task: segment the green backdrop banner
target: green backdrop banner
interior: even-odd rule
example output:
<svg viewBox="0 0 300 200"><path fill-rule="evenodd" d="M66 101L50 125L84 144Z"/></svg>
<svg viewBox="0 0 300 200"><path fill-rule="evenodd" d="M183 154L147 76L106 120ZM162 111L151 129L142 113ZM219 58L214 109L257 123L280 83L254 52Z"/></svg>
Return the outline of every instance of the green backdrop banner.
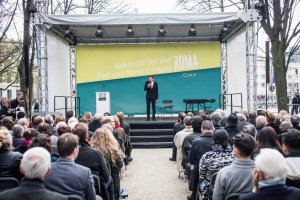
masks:
<svg viewBox="0 0 300 200"><path fill-rule="evenodd" d="M174 73L157 75L155 76L155 80L158 84L159 88L159 101L157 105L157 110L158 114L160 111L159 107L163 106L162 101L166 99L170 99L173 100L174 112L175 113L185 110L185 104L183 103L183 99L216 99L216 103L213 105L215 110L219 105L219 95L221 92L221 70L220 66L215 68L192 71ZM133 115L146 113L146 106L145 91L143 90L144 84L148 77L137 77L133 78L130 78L114 80L84 83L77 84L77 94L80 98L81 106L81 114L88 111L95 113L96 109L96 92L110 92L111 98L111 112L114 113L121 111L127 114Z"/></svg>

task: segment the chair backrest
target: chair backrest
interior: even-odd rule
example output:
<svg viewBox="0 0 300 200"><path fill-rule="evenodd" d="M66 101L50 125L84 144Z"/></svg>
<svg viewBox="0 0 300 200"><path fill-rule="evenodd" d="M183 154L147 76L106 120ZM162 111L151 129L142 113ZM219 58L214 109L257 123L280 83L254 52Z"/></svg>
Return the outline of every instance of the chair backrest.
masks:
<svg viewBox="0 0 300 200"><path fill-rule="evenodd" d="M173 103L173 101L169 99L167 100L163 100L162 103L167 104Z"/></svg>
<svg viewBox="0 0 300 200"><path fill-rule="evenodd" d="M96 193L97 194L101 194L101 185L99 176L98 176L94 174L92 174L93 179L94 181L94 185Z"/></svg>
<svg viewBox="0 0 300 200"><path fill-rule="evenodd" d="M5 190L14 188L19 186L20 185L20 181L17 179L13 177L0 177L0 192Z"/></svg>
<svg viewBox="0 0 300 200"><path fill-rule="evenodd" d="M241 194L237 193L233 193L228 195L225 197L225 200L239 200L239 195Z"/></svg>
<svg viewBox="0 0 300 200"><path fill-rule="evenodd" d="M67 196L68 200L83 200L85 199L80 196L76 195L64 195Z"/></svg>
<svg viewBox="0 0 300 200"><path fill-rule="evenodd" d="M210 98L209 103L215 103L216 100L215 99L211 99Z"/></svg>

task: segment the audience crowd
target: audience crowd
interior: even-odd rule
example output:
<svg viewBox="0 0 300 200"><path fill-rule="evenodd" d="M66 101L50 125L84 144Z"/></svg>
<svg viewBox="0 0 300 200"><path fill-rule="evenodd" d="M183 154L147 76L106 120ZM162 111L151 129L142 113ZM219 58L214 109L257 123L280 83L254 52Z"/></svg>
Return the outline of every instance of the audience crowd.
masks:
<svg viewBox="0 0 300 200"><path fill-rule="evenodd" d="M190 113L179 113L177 122L174 126L174 146L172 154L171 161L176 161L179 175L183 174L188 180L189 188L192 194L187 197L188 200L234 200L238 199L245 200L278 200L289 200L300 199L300 117L297 115L290 116L286 111L281 111L276 114L268 111L260 112L258 116L256 112L244 110L227 115L223 110L219 109L209 115L202 112L196 114ZM174 156L174 149L176 153Z"/></svg>
<svg viewBox="0 0 300 200"><path fill-rule="evenodd" d="M120 112L113 116L106 112L102 117L98 112L93 117L90 112L86 112L82 117L76 118L73 111L66 112L66 119L62 116L47 115L43 117L38 115L33 116L29 120L23 111L19 111L17 117L13 117L10 112L1 112L0 125L0 177L15 178L21 182L20 187L13 189L3 191L0 195L0 199L47 199L68 199L69 196L75 195L87 200L117 200L122 197L121 178L121 172L123 167L129 164L132 160L131 156L130 129L129 124L124 121L124 114Z"/></svg>

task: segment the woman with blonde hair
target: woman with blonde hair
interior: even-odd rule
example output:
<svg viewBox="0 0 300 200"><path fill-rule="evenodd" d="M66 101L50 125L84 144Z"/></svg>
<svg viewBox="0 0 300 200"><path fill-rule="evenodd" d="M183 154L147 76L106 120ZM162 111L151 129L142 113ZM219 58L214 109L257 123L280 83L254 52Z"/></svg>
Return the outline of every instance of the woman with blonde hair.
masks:
<svg viewBox="0 0 300 200"><path fill-rule="evenodd" d="M101 128L96 130L94 134L90 140L91 147L98 149L102 151L106 160L109 164L111 169L111 175L113 179L114 185L115 199L117 200L119 199L120 185L120 173L121 169L123 166L123 159L124 155L122 151L119 148L118 143L114 136L113 135L110 130L103 128Z"/></svg>
<svg viewBox="0 0 300 200"><path fill-rule="evenodd" d="M92 118L92 113L90 112L85 112L83 117L89 120L90 122Z"/></svg>

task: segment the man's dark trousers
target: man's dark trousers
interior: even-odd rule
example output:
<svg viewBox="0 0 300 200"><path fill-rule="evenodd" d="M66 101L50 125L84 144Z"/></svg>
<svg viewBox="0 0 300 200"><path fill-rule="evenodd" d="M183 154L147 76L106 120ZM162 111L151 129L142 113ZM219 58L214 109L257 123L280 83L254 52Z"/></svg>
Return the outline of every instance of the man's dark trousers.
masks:
<svg viewBox="0 0 300 200"><path fill-rule="evenodd" d="M150 119L150 104L152 104L152 117L153 121L155 119L156 107L156 99L146 97L148 98L146 98L147 108L147 119Z"/></svg>

